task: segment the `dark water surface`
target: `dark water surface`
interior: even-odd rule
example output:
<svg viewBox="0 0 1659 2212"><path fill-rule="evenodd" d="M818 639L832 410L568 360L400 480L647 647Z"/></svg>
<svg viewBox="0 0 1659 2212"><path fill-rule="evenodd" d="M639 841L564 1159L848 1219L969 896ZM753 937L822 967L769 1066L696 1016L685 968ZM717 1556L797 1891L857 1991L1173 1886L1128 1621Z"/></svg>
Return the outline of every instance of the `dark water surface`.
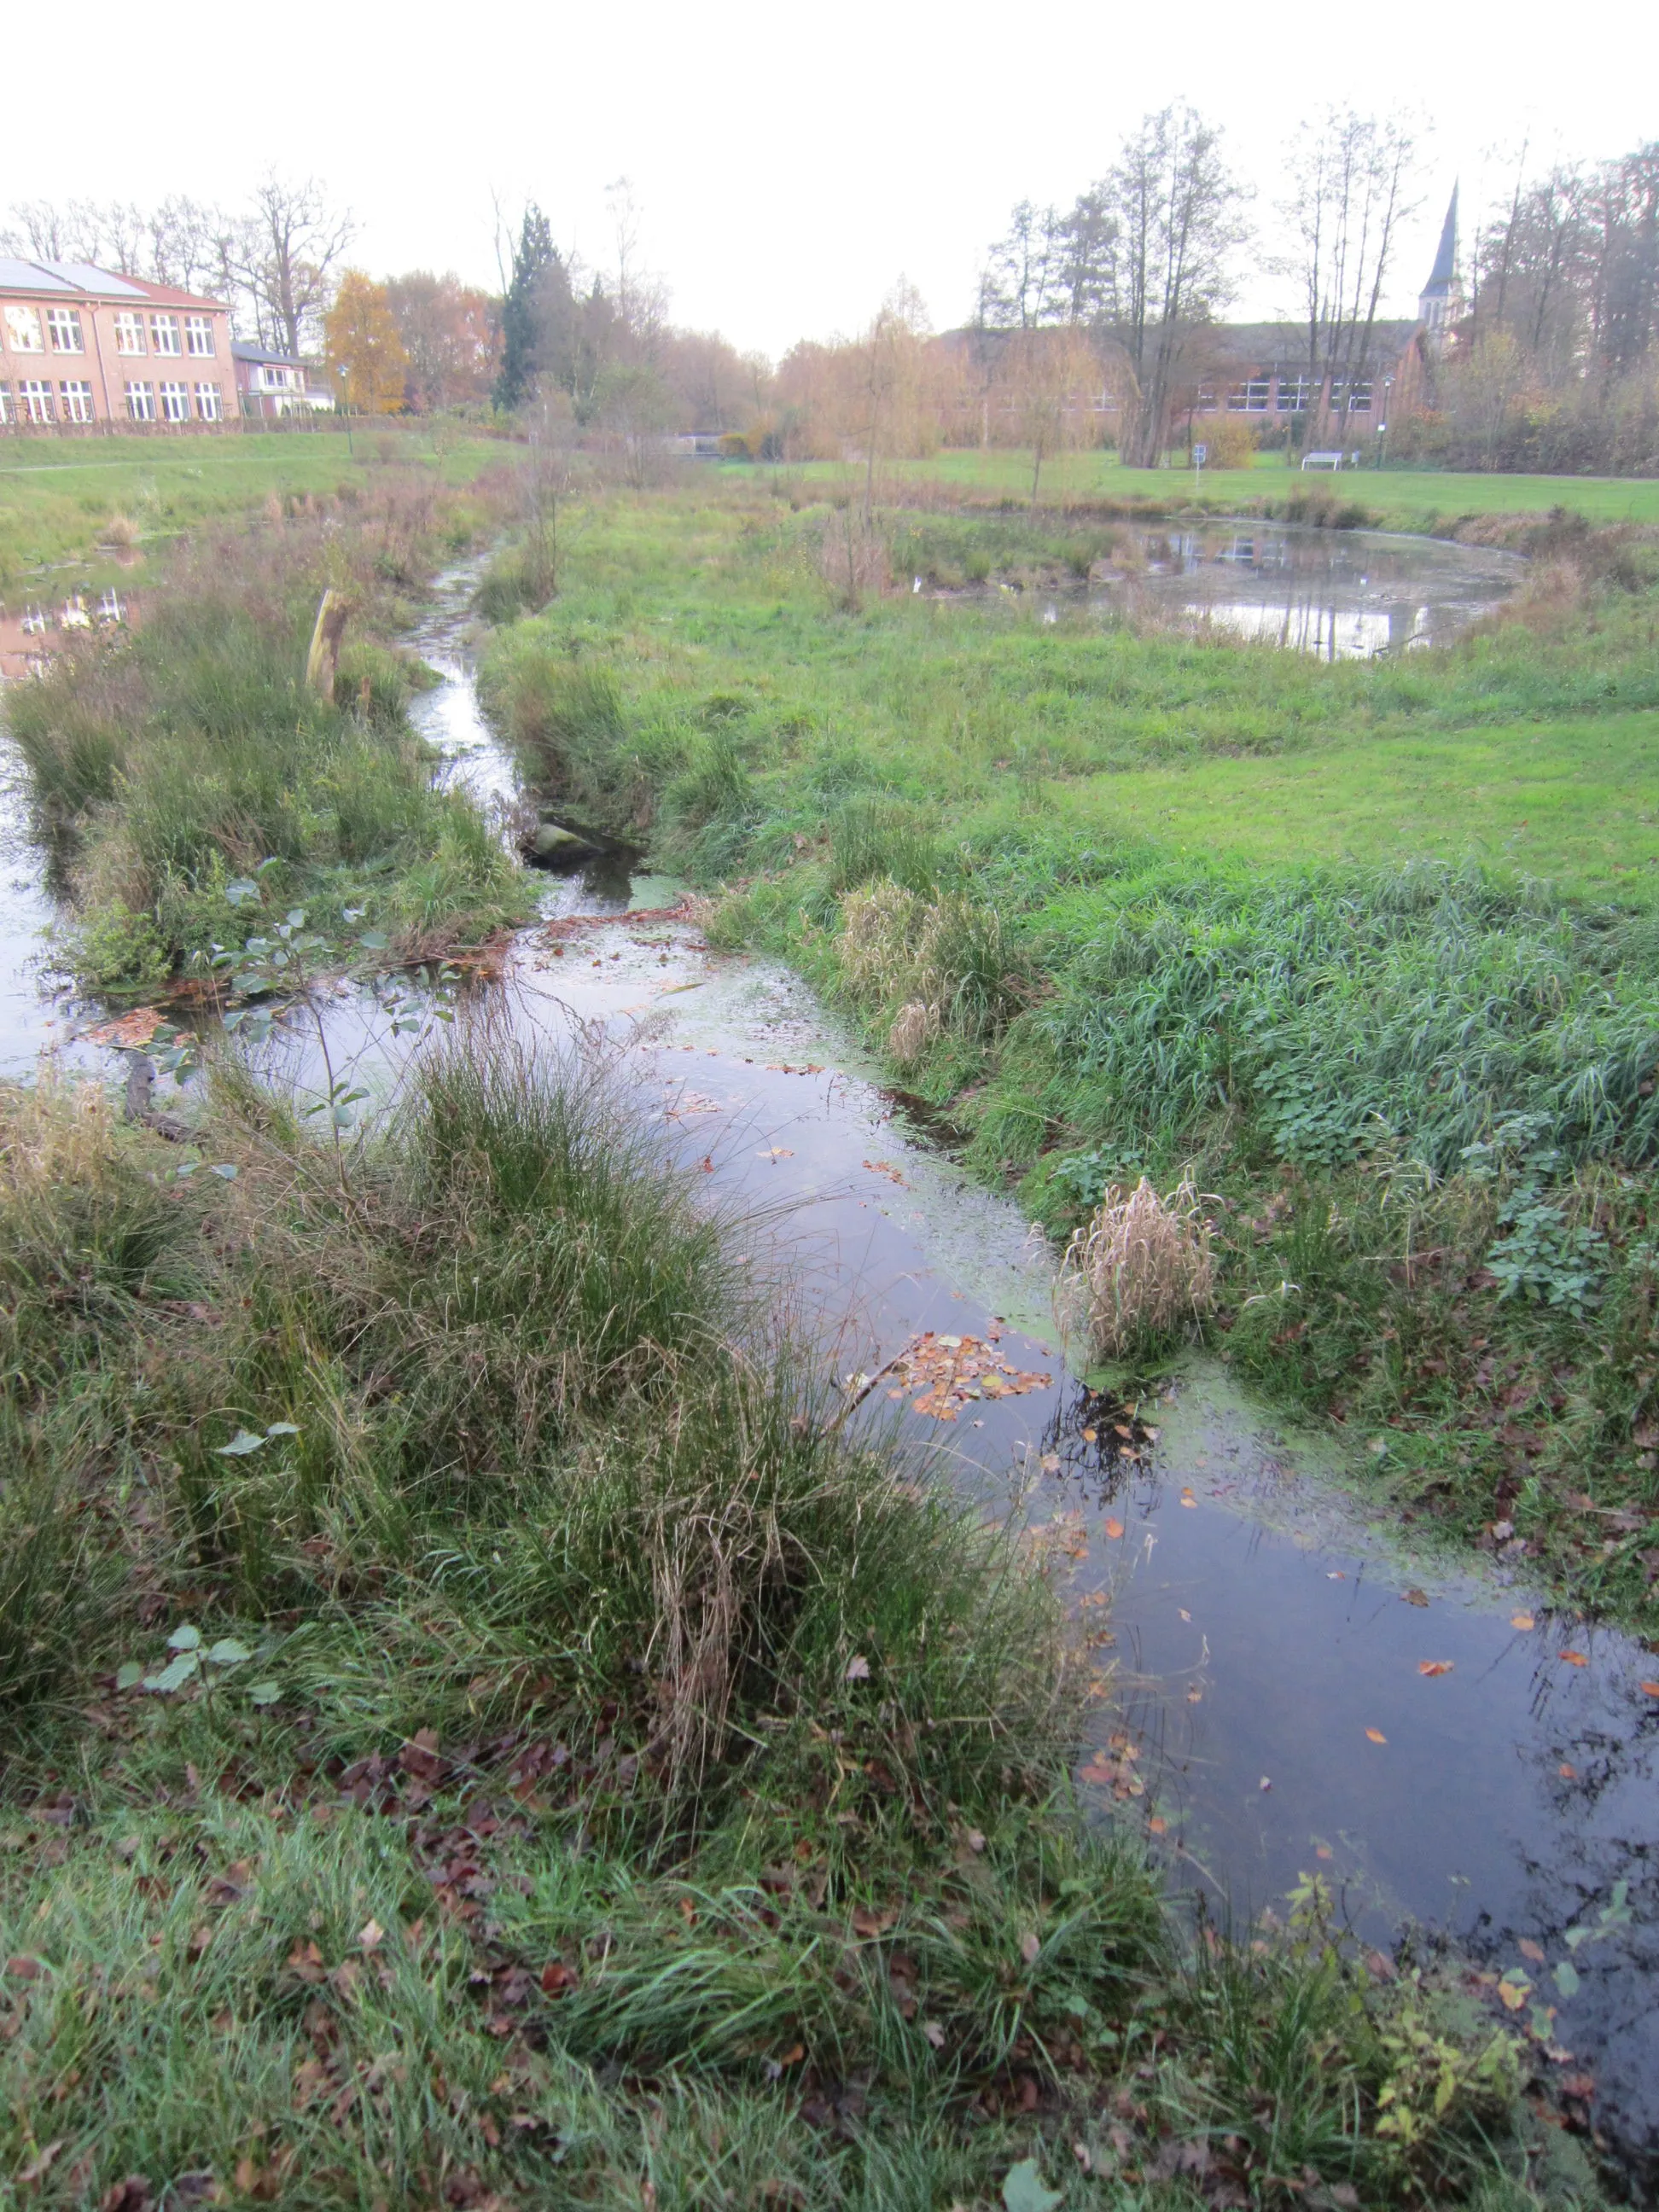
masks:
<svg viewBox="0 0 1659 2212"><path fill-rule="evenodd" d="M500 1001L523 1036L604 1036L673 1153L708 1170L710 1188L758 1212L754 1265L786 1264L842 1379L875 1374L921 1333L988 1340L1012 1368L1050 1379L1019 1396L963 1404L949 1425L928 1419L879 1378L867 1401L928 1449L933 1475L1026 1521L1112 1668L1081 1779L1103 1810L1155 1835L1173 1875L1241 1920L1277 1906L1303 1872L1322 1873L1358 1929L1386 1949L1403 1929L1454 1938L1486 1973L1492 2013L1560 2057L1545 2065L1593 2077L1595 2128L1640 2190L1659 2177L1659 1660L1629 1637L1553 1614L1498 1567L1448 1569L1407 1550L1385 1505L1329 1463L1328 1446L1283 1432L1213 1364L1195 1364L1139 1412L1157 1441L1131 1422L1133 1460L1099 1403L1066 1370L1051 1310L1052 1255L1007 1202L978 1188L919 1131L799 978L767 963L713 956L688 922L659 918L672 888L612 873L549 879L549 923L520 935ZM421 720L480 795L510 799L512 777L477 714L463 635L453 614L419 641L445 680L418 703ZM0 1055L20 1073L61 1034L16 969L48 908L23 846L9 855L0 902ZM322 1009L336 1062L357 1053L370 1083L391 1080L398 1066L366 993L343 987ZM315 1031L300 1018L281 1027L269 1051L271 1078L304 1086L319 1079ZM63 1055L118 1076L118 1057L82 1042ZM1532 1984L1516 2012L1498 2009L1497 1977Z"/></svg>

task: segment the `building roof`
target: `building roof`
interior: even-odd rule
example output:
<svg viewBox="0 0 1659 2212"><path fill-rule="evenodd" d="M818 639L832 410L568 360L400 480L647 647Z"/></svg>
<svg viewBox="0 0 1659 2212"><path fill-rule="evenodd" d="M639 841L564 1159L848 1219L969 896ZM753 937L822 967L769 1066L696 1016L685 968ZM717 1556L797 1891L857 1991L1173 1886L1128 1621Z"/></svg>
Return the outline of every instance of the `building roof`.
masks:
<svg viewBox="0 0 1659 2212"><path fill-rule="evenodd" d="M0 257L0 291L35 292L46 296L92 296L112 301L139 300L161 305L224 309L222 301L143 279L116 274L84 263Z"/></svg>
<svg viewBox="0 0 1659 2212"><path fill-rule="evenodd" d="M231 350L234 360L252 364L264 364L302 368L306 366L298 356L245 341L233 341Z"/></svg>
<svg viewBox="0 0 1659 2212"><path fill-rule="evenodd" d="M1309 368L1310 341L1307 325L1288 322L1218 323L1194 333L1194 362L1206 355L1215 368L1251 368L1261 374L1305 374ZM1416 319L1378 319L1370 326L1366 362L1391 360L1404 351L1419 326Z"/></svg>
<svg viewBox="0 0 1659 2212"><path fill-rule="evenodd" d="M1458 201L1458 185L1455 183L1446 215L1433 270L1425 289L1425 296L1450 294L1456 283Z"/></svg>

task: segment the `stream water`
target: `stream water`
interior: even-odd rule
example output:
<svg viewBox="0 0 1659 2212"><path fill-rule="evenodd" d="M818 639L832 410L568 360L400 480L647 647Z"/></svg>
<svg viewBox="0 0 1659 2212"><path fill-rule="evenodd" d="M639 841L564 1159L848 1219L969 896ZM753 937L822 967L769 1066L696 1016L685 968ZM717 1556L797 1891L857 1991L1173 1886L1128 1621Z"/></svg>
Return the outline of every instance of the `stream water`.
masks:
<svg viewBox="0 0 1659 2212"><path fill-rule="evenodd" d="M1447 1938L1471 1961L1471 1990L1535 2045L1638 2195L1659 2188L1659 1661L1632 1638L1552 1612L1499 1564L1451 1568L1406 1549L1398 1524L1311 1439L1285 1432L1212 1364L1193 1364L1133 1421L1067 1374L1051 1316L1052 1258L1008 1202L979 1188L922 1133L799 977L768 962L716 956L672 908L672 887L611 869L548 879L544 921L518 937L501 988L516 1026L555 1042L604 1033L670 1150L757 1215L763 1259L781 1255L844 1379L875 1376L868 1402L927 1452L933 1476L1027 1520L1111 1670L1079 1778L1105 1816L1133 1823L1166 1855L1171 1877L1239 1923L1277 1907L1302 1873L1322 1873L1356 1929L1381 1951ZM70 1033L85 1021L22 971L52 906L16 823L0 878L0 1071L26 1073L43 1048L116 1076L118 1059ZM465 639L465 575L453 577L415 642L442 678L416 705L416 718L473 792L505 801L513 775L478 711ZM324 1012L337 1054L380 1052L367 996L343 988ZM272 1045L271 1075L302 1085L316 1079L313 1031L295 1022Z"/></svg>

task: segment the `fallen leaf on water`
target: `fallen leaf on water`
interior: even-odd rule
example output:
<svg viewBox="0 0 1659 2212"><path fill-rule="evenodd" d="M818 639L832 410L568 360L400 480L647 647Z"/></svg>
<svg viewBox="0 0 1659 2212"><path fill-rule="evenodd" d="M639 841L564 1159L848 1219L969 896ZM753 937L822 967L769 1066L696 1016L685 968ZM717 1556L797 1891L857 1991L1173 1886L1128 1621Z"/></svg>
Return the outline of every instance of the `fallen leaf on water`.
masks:
<svg viewBox="0 0 1659 2212"><path fill-rule="evenodd" d="M1374 1727L1368 1726L1364 1732L1369 1741L1379 1745L1386 1745L1388 1739L1384 1734Z"/></svg>
<svg viewBox="0 0 1659 2212"><path fill-rule="evenodd" d="M1097 1440L1097 1431L1092 1427L1085 1427L1081 1431L1082 1441L1092 1443Z"/></svg>
<svg viewBox="0 0 1659 2212"><path fill-rule="evenodd" d="M1263 1776L1260 1778L1258 1788L1261 1792L1266 1792L1271 1790L1272 1785L1270 1778Z"/></svg>
<svg viewBox="0 0 1659 2212"><path fill-rule="evenodd" d="M1060 1470L1061 1462L1059 1455L1053 1453L1042 1455L1041 1463L1043 1472L1049 1474L1057 1474Z"/></svg>
<svg viewBox="0 0 1659 2212"><path fill-rule="evenodd" d="M1163 1816L1154 1815L1149 1820L1148 1826L1151 1833L1160 1835L1166 1832L1167 1823Z"/></svg>
<svg viewBox="0 0 1659 2212"><path fill-rule="evenodd" d="M1328 1862L1334 1856L1331 1847L1322 1844L1316 1845L1316 1857Z"/></svg>
<svg viewBox="0 0 1659 2212"><path fill-rule="evenodd" d="M1430 1601L1425 1593L1419 1588L1412 1587L1402 1593L1403 1601L1419 1607L1426 1607Z"/></svg>
<svg viewBox="0 0 1659 2212"><path fill-rule="evenodd" d="M1642 1680L1638 1686L1642 1692L1650 1697L1659 1698L1659 1680Z"/></svg>
<svg viewBox="0 0 1659 2212"><path fill-rule="evenodd" d="M779 1146L760 1149L757 1157L774 1160L785 1158L793 1157L793 1149Z"/></svg>
<svg viewBox="0 0 1659 2212"><path fill-rule="evenodd" d="M1425 1661L1419 1662L1418 1670L1419 1675L1425 1677L1437 1677L1449 1674L1454 1670L1454 1662L1441 1661Z"/></svg>
<svg viewBox="0 0 1659 2212"><path fill-rule="evenodd" d="M1178 1607L1179 1615L1182 1621L1190 1624L1192 1616L1189 1611L1183 1607Z"/></svg>
<svg viewBox="0 0 1659 2212"><path fill-rule="evenodd" d="M1521 1939L1518 1948L1522 1954L1534 1964L1545 1964L1546 1954L1542 1947L1532 1939Z"/></svg>
<svg viewBox="0 0 1659 2212"><path fill-rule="evenodd" d="M165 1018L161 1009L155 1007L140 1007L83 1033L84 1042L133 1049L150 1042Z"/></svg>
<svg viewBox="0 0 1659 2212"><path fill-rule="evenodd" d="M1573 1780L1577 1779L1577 1771L1571 1763L1564 1762L1559 1765L1558 1771L1559 1777L1564 1779Z"/></svg>
<svg viewBox="0 0 1659 2212"><path fill-rule="evenodd" d="M1500 1983L1498 1993L1505 2008L1514 2012L1522 2008L1530 1992L1531 1984L1524 1979L1517 1981L1506 1979Z"/></svg>
<svg viewBox="0 0 1659 2212"><path fill-rule="evenodd" d="M1563 1650L1559 1655L1562 1661L1576 1667L1583 1667L1589 1664L1587 1655L1573 1650Z"/></svg>
<svg viewBox="0 0 1659 2212"><path fill-rule="evenodd" d="M1125 1532L1123 1522L1114 1517L1108 1517L1103 1523L1104 1533L1109 1540L1116 1541L1122 1538ZM1647 1686L1644 1687L1654 1687L1656 1694L1659 1694L1659 1686Z"/></svg>
<svg viewBox="0 0 1659 2212"><path fill-rule="evenodd" d="M1529 1613L1519 1612L1510 1616L1510 1626L1521 1632L1530 1632L1534 1626L1534 1617Z"/></svg>
<svg viewBox="0 0 1659 2212"><path fill-rule="evenodd" d="M1194 1494L1190 1489L1184 1489L1182 1493L1180 1503L1183 1507L1195 1510L1197 1502Z"/></svg>
<svg viewBox="0 0 1659 2212"><path fill-rule="evenodd" d="M1196 1704L1202 1701L1202 1691L1195 1686L1188 1689L1186 1694L1187 1702Z"/></svg>
<svg viewBox="0 0 1659 2212"><path fill-rule="evenodd" d="M1328 1571L1326 1578L1334 1580L1342 1580L1346 1579L1346 1573L1342 1571Z"/></svg>

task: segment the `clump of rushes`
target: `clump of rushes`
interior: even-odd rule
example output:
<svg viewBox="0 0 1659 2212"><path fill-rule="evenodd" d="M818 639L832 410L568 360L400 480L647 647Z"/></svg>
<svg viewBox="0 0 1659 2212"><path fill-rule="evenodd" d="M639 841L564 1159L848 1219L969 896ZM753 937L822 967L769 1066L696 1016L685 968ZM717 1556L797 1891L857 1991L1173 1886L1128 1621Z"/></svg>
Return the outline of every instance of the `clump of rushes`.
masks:
<svg viewBox="0 0 1659 2212"><path fill-rule="evenodd" d="M1131 1191L1111 1184L1089 1220L1073 1234L1063 1256L1060 1292L1075 1292L1092 1350L1112 1359L1163 1348L1182 1329L1208 1314L1214 1304L1214 1272L1209 1224L1190 1179L1185 1179L1164 1199L1143 1176Z"/></svg>
<svg viewBox="0 0 1659 2212"><path fill-rule="evenodd" d="M411 672L375 638L408 617L398 592L440 557L444 539L429 485L391 483L327 526L314 517L225 532L185 555L149 600L139 629L60 658L42 684L18 688L8 709L38 817L57 841L72 889L76 918L69 955L86 982L103 989L154 988L217 944L239 942L228 886L265 861L285 897L361 908L396 939L393 951L423 957L477 939L527 906L523 884L470 799L437 787L435 757L406 720ZM325 583L347 596L353 610L332 696L319 696L303 684L310 629Z"/></svg>
<svg viewBox="0 0 1659 2212"><path fill-rule="evenodd" d="M1027 1551L836 1413L775 1323L779 1285L750 1286L741 1231L665 1166L600 1066L532 1059L487 1030L426 1054L392 1124L342 1162L230 1066L220 1071L197 1174L85 1091L7 1092L0 1104L6 1609L0 1882L0 2163L46 2206L234 2201L855 2206L1099 2201L1099 2191L1200 2172L1265 2204L1342 2189L1373 2203L1455 2196L1493 2168L1514 2087L1509 2041L1463 2033L1426 1982L1376 1984L1345 1960L1316 1896L1280 1948L1187 1942L1137 1849L1079 1817L1066 1778L1085 1689L1054 1592ZM52 1530L53 1580L13 1571L21 1528Z"/></svg>

